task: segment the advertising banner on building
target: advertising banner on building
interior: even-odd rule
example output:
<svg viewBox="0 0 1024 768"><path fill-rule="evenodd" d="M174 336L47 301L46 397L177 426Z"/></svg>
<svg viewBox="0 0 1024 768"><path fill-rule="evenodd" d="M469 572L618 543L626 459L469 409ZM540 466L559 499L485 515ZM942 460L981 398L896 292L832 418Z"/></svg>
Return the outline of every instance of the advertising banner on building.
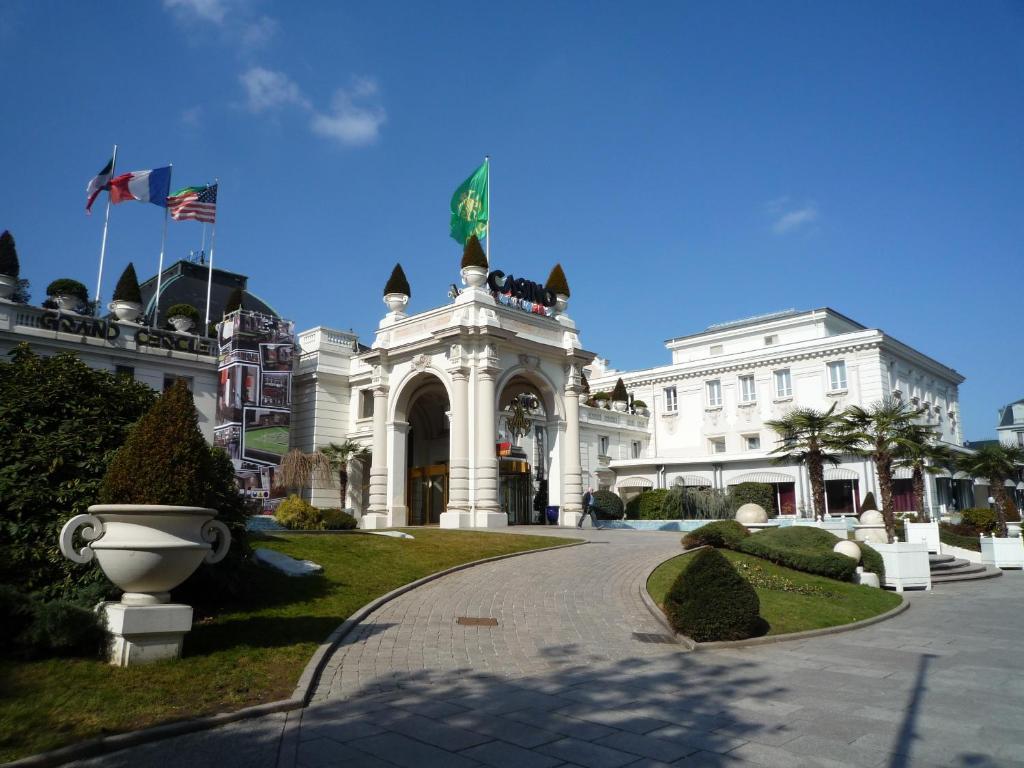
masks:
<svg viewBox="0 0 1024 768"><path fill-rule="evenodd" d="M270 514L286 493L277 481L281 460L289 445L294 324L290 321L250 311L239 310L228 315L218 326L219 356L219 377L214 443L226 451L234 462L238 486L248 497L262 501L264 513Z"/></svg>

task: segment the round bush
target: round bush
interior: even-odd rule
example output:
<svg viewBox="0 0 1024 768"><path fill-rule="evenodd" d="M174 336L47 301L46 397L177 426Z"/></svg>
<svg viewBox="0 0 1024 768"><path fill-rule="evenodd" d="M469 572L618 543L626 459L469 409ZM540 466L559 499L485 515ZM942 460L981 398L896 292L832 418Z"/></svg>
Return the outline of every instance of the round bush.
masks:
<svg viewBox="0 0 1024 768"><path fill-rule="evenodd" d="M85 285L78 281L66 278L61 278L50 283L46 291L47 296L69 295L77 298L84 303L88 303L88 291Z"/></svg>
<svg viewBox="0 0 1024 768"><path fill-rule="evenodd" d="M961 514L961 524L969 526L979 533L990 534L995 531L998 525L998 520L995 510L981 508L964 509Z"/></svg>
<svg viewBox="0 0 1024 768"><path fill-rule="evenodd" d="M620 497L616 494L610 491L604 490L593 491L591 503L591 508L596 514L598 519L605 520L618 520L622 518L624 513L624 506Z"/></svg>
<svg viewBox="0 0 1024 768"><path fill-rule="evenodd" d="M714 549L704 549L692 555L693 561L678 577L668 592L664 608L670 623L675 630L699 642L746 639L761 633L764 623L759 614L760 604L755 590L732 566L720 552Z"/></svg>
<svg viewBox="0 0 1024 768"><path fill-rule="evenodd" d="M626 504L626 517L633 520L640 519L662 519L662 505L665 498L669 493L667 489L654 489L644 491Z"/></svg>
<svg viewBox="0 0 1024 768"><path fill-rule="evenodd" d="M322 525L325 530L351 530L357 528L357 521L355 517L341 509L337 508L326 508L319 511Z"/></svg>
<svg viewBox="0 0 1024 768"><path fill-rule="evenodd" d="M702 546L707 546L718 548L736 549L750 533L744 526L733 520L722 520L709 523L685 535L682 540L683 549L691 549Z"/></svg>
<svg viewBox="0 0 1024 768"><path fill-rule="evenodd" d="M169 307L165 314L168 319L175 317L185 317L197 324L200 320L200 316L198 310L192 305L185 303L178 303Z"/></svg>
<svg viewBox="0 0 1024 768"><path fill-rule="evenodd" d="M318 509L297 495L292 494L279 505L275 512L275 517L280 524L292 530L323 530L323 520Z"/></svg>

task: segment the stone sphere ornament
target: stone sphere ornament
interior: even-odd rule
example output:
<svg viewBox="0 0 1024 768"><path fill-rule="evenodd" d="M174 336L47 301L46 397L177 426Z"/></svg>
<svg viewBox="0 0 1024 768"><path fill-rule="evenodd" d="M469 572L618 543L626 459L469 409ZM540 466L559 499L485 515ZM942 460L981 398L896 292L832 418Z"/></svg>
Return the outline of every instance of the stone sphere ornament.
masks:
<svg viewBox="0 0 1024 768"><path fill-rule="evenodd" d="M768 515L763 507L755 503L746 503L738 508L735 515L735 520L741 524L746 525L752 525L768 523Z"/></svg>
<svg viewBox="0 0 1024 768"><path fill-rule="evenodd" d="M860 561L862 555L860 547L854 541L846 540L840 540L833 548L834 552L848 557L852 559L856 562Z"/></svg>
<svg viewBox="0 0 1024 768"><path fill-rule="evenodd" d="M866 510L861 514L860 519L861 525L874 526L884 526L884 518L881 512L877 510Z"/></svg>

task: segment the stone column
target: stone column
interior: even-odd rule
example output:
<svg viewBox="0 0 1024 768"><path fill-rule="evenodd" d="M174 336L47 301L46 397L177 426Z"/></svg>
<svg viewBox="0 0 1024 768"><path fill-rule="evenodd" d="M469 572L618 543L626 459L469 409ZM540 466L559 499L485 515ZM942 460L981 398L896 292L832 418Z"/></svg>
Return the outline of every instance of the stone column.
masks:
<svg viewBox="0 0 1024 768"><path fill-rule="evenodd" d="M582 497L579 420L579 397L581 389L580 375L576 366L569 366L564 395L564 403L566 420L562 453L562 504L560 512L560 524L566 526L576 525L582 512Z"/></svg>
<svg viewBox="0 0 1024 768"><path fill-rule="evenodd" d="M472 526L469 498L469 368L460 366L450 370L453 384L453 400L450 404L449 493L449 499L446 511L440 515L440 527L445 528L466 528Z"/></svg>
<svg viewBox="0 0 1024 768"><path fill-rule="evenodd" d="M389 386L378 382L373 389L374 406L373 413L373 436L372 459L370 473L369 504L368 511L360 520L360 527L367 529L385 528L387 524L387 486L388 478L387 455L387 428L386 421Z"/></svg>
<svg viewBox="0 0 1024 768"><path fill-rule="evenodd" d="M498 464L496 454L496 430L495 379L498 371L497 362L493 346L488 344L483 347L476 367L476 424L477 446L473 506L474 527L491 528L507 526L507 516L500 511L498 503Z"/></svg>

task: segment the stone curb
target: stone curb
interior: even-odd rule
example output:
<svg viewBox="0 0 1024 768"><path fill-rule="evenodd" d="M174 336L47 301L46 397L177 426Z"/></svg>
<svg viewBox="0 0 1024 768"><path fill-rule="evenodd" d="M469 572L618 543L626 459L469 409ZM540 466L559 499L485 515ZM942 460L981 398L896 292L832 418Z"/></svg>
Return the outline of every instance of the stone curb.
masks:
<svg viewBox="0 0 1024 768"><path fill-rule="evenodd" d="M332 632L311 658L300 677L295 690L290 698L247 707L236 711L198 717L164 724L125 733L91 739L3 764L3 768L46 768L77 760L89 759L139 745L210 729L231 723L275 713L293 711L307 706L333 651L345 636L376 609L411 590L447 575L473 567L514 557L574 547L589 543L585 541L576 541L554 546L504 554L465 563L426 576L395 589L362 606Z"/></svg>
<svg viewBox="0 0 1024 768"><path fill-rule="evenodd" d="M859 621L837 626L771 636L765 636L743 640L733 641L697 642L686 636L676 633L665 617L664 613L649 594L646 585L652 573L671 557L651 567L644 575L640 587L642 600L649 611L675 641L687 651L717 650L773 644L782 642L795 641L821 636L838 634L862 628L891 619L909 609L909 603L904 596L901 603L888 611ZM697 551L703 546L689 550L684 550L681 554Z"/></svg>

